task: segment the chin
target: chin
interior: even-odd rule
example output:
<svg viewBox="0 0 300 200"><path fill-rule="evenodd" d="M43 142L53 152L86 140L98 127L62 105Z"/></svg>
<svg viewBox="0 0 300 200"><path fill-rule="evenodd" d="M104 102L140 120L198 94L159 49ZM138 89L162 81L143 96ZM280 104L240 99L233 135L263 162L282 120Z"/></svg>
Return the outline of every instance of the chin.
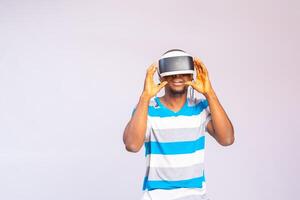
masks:
<svg viewBox="0 0 300 200"><path fill-rule="evenodd" d="M180 89L178 88L179 89L175 88L177 89L173 88L170 88L171 93L176 94L183 94L187 91L186 90L185 88Z"/></svg>

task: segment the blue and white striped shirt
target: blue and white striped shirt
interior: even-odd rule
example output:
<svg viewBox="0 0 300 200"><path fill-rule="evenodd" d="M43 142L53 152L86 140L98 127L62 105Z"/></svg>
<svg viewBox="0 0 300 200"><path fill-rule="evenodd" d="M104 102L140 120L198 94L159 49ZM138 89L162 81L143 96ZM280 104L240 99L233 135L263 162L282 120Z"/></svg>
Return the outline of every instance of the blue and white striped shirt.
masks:
<svg viewBox="0 0 300 200"><path fill-rule="evenodd" d="M177 113L171 110L162 104L159 98L157 97L151 99L148 109L147 128L144 145L145 149L146 164L147 166L143 184L144 195L143 199L178 199L185 198L189 196L205 195L206 191L205 183L204 164L205 136L207 123L211 120L211 116L207 99L198 99L194 102L190 102L188 97L182 108Z"/></svg>

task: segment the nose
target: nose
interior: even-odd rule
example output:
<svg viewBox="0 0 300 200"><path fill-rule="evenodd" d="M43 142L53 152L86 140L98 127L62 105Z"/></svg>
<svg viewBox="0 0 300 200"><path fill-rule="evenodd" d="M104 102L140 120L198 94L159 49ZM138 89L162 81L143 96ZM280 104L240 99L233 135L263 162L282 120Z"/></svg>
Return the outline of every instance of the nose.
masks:
<svg viewBox="0 0 300 200"><path fill-rule="evenodd" d="M171 78L178 78L182 77L182 74L176 74L171 76L173 77Z"/></svg>

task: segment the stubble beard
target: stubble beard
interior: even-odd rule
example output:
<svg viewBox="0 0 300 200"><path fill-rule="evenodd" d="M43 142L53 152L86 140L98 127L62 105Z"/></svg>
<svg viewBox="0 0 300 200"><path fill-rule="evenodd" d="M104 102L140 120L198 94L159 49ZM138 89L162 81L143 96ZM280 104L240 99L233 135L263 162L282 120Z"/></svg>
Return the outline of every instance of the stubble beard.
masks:
<svg viewBox="0 0 300 200"><path fill-rule="evenodd" d="M182 95L186 94L187 90L187 88L183 88L182 90L178 91L179 90L174 90L171 88L168 89L168 90L171 96L176 97L182 96Z"/></svg>

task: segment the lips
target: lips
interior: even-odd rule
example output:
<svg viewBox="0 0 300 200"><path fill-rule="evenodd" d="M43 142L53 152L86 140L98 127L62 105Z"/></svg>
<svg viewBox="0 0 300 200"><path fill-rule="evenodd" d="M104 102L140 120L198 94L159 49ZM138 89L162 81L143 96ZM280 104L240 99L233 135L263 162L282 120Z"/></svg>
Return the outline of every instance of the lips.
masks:
<svg viewBox="0 0 300 200"><path fill-rule="evenodd" d="M180 86L184 85L184 81L181 79L174 79L176 80L172 80L172 84L175 86Z"/></svg>

